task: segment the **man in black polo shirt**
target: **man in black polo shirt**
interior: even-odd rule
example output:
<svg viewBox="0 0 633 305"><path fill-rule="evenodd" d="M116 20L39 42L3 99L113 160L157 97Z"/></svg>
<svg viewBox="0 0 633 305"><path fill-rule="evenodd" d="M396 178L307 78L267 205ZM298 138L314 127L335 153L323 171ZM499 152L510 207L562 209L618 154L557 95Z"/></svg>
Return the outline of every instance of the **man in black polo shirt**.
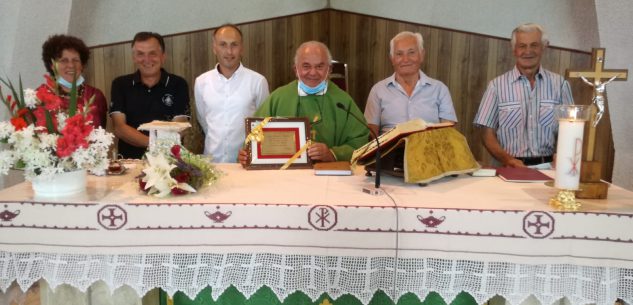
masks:
<svg viewBox="0 0 633 305"><path fill-rule="evenodd" d="M110 115L113 121L114 133L118 138L118 153L125 158L141 159L149 144L149 137L144 133L136 129L140 125L154 120L171 121L187 121L189 113L189 95L188 84L183 78L166 72L162 67L166 58L164 40L160 34L148 32L140 32L135 35L132 45L133 60L137 68L135 73L118 77L112 82L111 91L111 106Z"/></svg>

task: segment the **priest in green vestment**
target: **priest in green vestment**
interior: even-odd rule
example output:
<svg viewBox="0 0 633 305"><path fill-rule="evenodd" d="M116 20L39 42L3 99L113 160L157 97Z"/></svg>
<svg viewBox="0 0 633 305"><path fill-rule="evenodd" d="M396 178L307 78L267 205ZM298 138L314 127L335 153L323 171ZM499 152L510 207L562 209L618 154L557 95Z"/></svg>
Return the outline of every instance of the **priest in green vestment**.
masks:
<svg viewBox="0 0 633 305"><path fill-rule="evenodd" d="M331 68L331 55L328 48L322 43L315 41L310 41L302 44L297 50L294 62L294 68L298 79L275 90L263 103L255 113L256 117L307 117L312 127L312 144L308 149L308 155L312 160L325 162L350 160L353 151L365 144L368 140L369 132L363 114L349 95L328 79ZM242 149L238 158L241 164L246 164L247 154ZM339 108L336 104L342 104L344 109Z"/></svg>

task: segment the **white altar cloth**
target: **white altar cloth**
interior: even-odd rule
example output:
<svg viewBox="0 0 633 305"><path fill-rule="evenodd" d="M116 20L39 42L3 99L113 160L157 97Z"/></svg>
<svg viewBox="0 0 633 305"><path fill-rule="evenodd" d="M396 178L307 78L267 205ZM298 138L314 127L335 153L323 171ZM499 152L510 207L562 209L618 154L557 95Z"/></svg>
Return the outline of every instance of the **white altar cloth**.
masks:
<svg viewBox="0 0 633 305"><path fill-rule="evenodd" d="M557 190L541 184L506 183L500 179L463 176L442 179L427 186L406 185L394 177L383 177L384 196L372 196L361 192L362 186L370 185L373 179L361 175L337 177L314 176L312 170L266 171L246 171L234 163L220 166L227 174L218 184L193 195L160 199L142 195L134 178L138 168L123 176L90 177L87 193L70 198L58 199L34 198L28 182L0 191L0 289L5 289L15 280L25 289L42 276L54 287L65 282L84 290L95 281L103 280L113 289L124 284L131 286L141 295L154 287L161 287L170 293L180 290L192 296L210 284L215 298L232 284L248 297L263 285L268 285L281 299L299 289L315 299L324 292L333 297L350 292L366 304L376 290L382 289L394 299L410 291L423 299L429 291L436 291L449 301L464 289L481 303L498 293L516 304L533 293L545 305L565 296L574 303L612 304L615 298L633 299L633 193L611 186L608 200L585 200L579 212L559 212L546 205Z"/></svg>

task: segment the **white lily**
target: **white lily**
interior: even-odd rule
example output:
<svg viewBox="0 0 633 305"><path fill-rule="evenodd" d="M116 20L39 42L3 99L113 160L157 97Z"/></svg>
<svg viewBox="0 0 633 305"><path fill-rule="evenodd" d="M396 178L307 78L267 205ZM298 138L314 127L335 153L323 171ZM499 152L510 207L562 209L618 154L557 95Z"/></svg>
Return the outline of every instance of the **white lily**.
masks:
<svg viewBox="0 0 633 305"><path fill-rule="evenodd" d="M170 194L172 188L179 184L170 175L171 170L177 166L171 163L162 155L154 156L150 154L146 155L149 165L149 166L143 170L146 176L142 178L145 183L146 181L145 189L151 191L147 194L158 196L156 197L164 197Z"/></svg>

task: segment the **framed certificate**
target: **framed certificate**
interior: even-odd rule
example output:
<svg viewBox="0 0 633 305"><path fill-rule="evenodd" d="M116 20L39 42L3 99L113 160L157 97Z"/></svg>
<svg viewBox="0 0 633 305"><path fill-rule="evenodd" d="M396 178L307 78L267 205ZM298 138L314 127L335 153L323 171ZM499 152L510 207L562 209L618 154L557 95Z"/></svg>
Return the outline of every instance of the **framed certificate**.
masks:
<svg viewBox="0 0 633 305"><path fill-rule="evenodd" d="M278 169L282 166L305 145L310 138L310 124L307 118L273 118L262 128L263 134L263 140L260 142L253 140L247 143L246 150L249 154L246 169ZM312 163L305 150L293 162L289 168L312 168ZM246 135L249 135L264 119L262 118L245 118Z"/></svg>

